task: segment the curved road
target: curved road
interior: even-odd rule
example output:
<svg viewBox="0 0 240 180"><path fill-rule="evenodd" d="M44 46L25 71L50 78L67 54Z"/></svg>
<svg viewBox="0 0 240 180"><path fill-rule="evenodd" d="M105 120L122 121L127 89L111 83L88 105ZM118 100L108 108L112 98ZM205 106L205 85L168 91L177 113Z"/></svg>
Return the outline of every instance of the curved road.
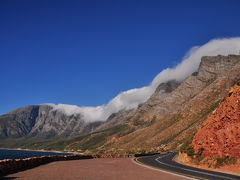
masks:
<svg viewBox="0 0 240 180"><path fill-rule="evenodd" d="M186 176L195 179L201 179L207 180L205 179L214 180L240 180L240 176L233 175L217 172L206 170L196 168L180 164L172 160L176 153L170 152L170 153L158 155L141 157L135 159L138 163L153 167L183 176Z"/></svg>

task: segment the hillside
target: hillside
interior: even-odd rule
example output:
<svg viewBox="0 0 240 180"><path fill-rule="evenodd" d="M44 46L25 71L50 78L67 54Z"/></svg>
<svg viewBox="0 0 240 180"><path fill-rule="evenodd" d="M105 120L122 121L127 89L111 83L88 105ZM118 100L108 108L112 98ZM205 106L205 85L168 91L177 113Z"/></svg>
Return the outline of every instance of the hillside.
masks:
<svg viewBox="0 0 240 180"><path fill-rule="evenodd" d="M69 116L60 111L54 111L52 106L47 105L32 105L34 106L29 106L17 109L8 113L4 115L0 116L0 139L14 138L12 139L21 138L31 138L52 139L58 137L63 137L74 136L82 134L90 133L93 129L101 124L101 122L86 123L82 118L81 114L77 114Z"/></svg>
<svg viewBox="0 0 240 180"><path fill-rule="evenodd" d="M185 144L180 153L177 160L182 163L200 168L213 170L223 172L237 174L239 175L240 171L240 132L239 128L240 122L240 82L239 82L229 90L229 92L224 99L214 111L210 114L199 128L194 136L193 141L189 144Z"/></svg>
<svg viewBox="0 0 240 180"><path fill-rule="evenodd" d="M182 143L191 139L199 126L209 113L213 111L223 99L227 93L229 88L239 80L240 70L240 56L217 56L215 57L203 57L198 71L183 81L177 88L167 92L160 91L156 93L145 103L140 107L126 119L126 124L132 128L132 132L119 137L115 137L106 144L105 148L109 149L109 147L116 149L119 147L135 151L142 150L150 150L149 146L153 150L178 148ZM157 103L154 102L157 98Z"/></svg>
<svg viewBox="0 0 240 180"><path fill-rule="evenodd" d="M194 138L192 144L196 153L200 148L203 148L202 156L207 157L221 158L228 157L240 158L240 85L236 85L231 88L227 97L219 106L204 122L201 128L197 132Z"/></svg>
<svg viewBox="0 0 240 180"><path fill-rule="evenodd" d="M171 149L178 149L185 142L192 141L193 136L204 120L219 104L224 98L228 92L229 88L240 81L240 56L233 55L227 56L207 56L202 58L198 71L194 73L181 82L173 80L160 84L153 95L136 109L112 114L106 122L99 122L99 124L87 124L81 121L81 117L70 117L55 111L48 111L40 116L39 115L34 124L25 134L20 133L20 139L10 136L5 138L1 141L0 146L11 147L18 147L42 149L78 150L84 152L117 153L151 151L155 151ZM0 127L7 127L2 125L10 121L1 116ZM54 140L45 139L41 137L46 136L47 132L52 132L50 137L54 137ZM0 130L3 134L7 130ZM84 128L89 126L92 128ZM12 141L8 141L9 137Z"/></svg>

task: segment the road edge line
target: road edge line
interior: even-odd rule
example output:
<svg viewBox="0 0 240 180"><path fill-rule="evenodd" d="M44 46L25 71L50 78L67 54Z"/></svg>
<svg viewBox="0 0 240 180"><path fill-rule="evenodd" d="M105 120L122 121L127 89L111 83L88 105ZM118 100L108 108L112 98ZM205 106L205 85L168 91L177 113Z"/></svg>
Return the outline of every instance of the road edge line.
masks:
<svg viewBox="0 0 240 180"><path fill-rule="evenodd" d="M177 163L185 166L196 168L203 170L212 171L213 172L226 174L227 175L240 176L240 175L236 173L232 173L225 171L216 170L212 169L207 169L193 166L186 164L175 159L179 157L176 157L180 155L176 154L172 160Z"/></svg>
<svg viewBox="0 0 240 180"><path fill-rule="evenodd" d="M144 164L137 160L141 157L137 157L139 158L132 158L133 163L134 163L140 166L150 169L162 172L171 174L177 176L193 180L199 179L204 180L209 180L204 178L192 176L187 174L183 174L176 172L172 172L174 171L167 170L160 168Z"/></svg>

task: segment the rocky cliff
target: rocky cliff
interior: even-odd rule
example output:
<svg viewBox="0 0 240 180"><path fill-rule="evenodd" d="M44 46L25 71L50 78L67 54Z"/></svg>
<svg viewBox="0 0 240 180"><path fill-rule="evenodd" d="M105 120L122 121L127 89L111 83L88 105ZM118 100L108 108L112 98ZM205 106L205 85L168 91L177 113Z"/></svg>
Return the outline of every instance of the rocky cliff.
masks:
<svg viewBox="0 0 240 180"><path fill-rule="evenodd" d="M22 137L27 138L31 138L35 137L39 138L48 139L59 137L64 137L77 135L90 133L98 126L103 123L101 122L86 123L82 118L80 114L77 114L69 116L60 111L53 110L53 107L48 105L40 105L38 106L29 106L14 110L4 115L0 116L0 136L3 140L3 138L20 138Z"/></svg>
<svg viewBox="0 0 240 180"><path fill-rule="evenodd" d="M204 122L202 126L198 131L195 136L192 143L195 151L197 152L200 147L204 149L202 153L203 156L219 158L218 157L224 158L222 157L229 157L240 158L240 84L231 88L228 95L224 101L220 103L219 107L214 111L208 117Z"/></svg>
<svg viewBox="0 0 240 180"><path fill-rule="evenodd" d="M14 138L26 136L30 133L31 130L34 125L39 112L39 106L29 106L27 107L21 108L13 111L7 114L0 116L0 138L6 138L10 137Z"/></svg>

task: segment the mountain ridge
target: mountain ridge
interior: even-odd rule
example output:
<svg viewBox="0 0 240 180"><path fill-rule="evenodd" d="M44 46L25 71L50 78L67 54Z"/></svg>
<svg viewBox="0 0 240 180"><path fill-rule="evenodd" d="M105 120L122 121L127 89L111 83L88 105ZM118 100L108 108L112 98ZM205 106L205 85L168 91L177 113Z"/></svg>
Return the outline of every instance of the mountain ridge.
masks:
<svg viewBox="0 0 240 180"><path fill-rule="evenodd" d="M240 80L240 56L234 55L220 56L206 56L202 58L198 71L185 79L181 83L173 80L160 84L151 97L144 103L140 105L137 109L126 111L124 110L110 116L106 122L101 123L90 126L85 132L83 127L87 127L80 115L67 118L62 113L49 110L40 110L41 118L35 123L39 125L35 127L33 132L38 132L41 128L48 131L42 131L45 136L45 132L51 132L48 134L52 137L51 130L58 131L56 138L74 136L76 137L58 140L68 144L60 148L88 150L103 152L112 152L150 150L154 151L164 149L178 148L185 141L191 139L197 128L208 114L217 107L219 102L223 99L230 87ZM40 145L45 148L53 148L55 141L50 141ZM75 128L74 132L66 127L66 122L72 122ZM56 123L51 120L57 117ZM98 139L98 145L93 145ZM60 124L65 128L58 127ZM78 139L77 143L73 139ZM49 118L48 122L44 121ZM52 128L50 125L54 125Z"/></svg>

